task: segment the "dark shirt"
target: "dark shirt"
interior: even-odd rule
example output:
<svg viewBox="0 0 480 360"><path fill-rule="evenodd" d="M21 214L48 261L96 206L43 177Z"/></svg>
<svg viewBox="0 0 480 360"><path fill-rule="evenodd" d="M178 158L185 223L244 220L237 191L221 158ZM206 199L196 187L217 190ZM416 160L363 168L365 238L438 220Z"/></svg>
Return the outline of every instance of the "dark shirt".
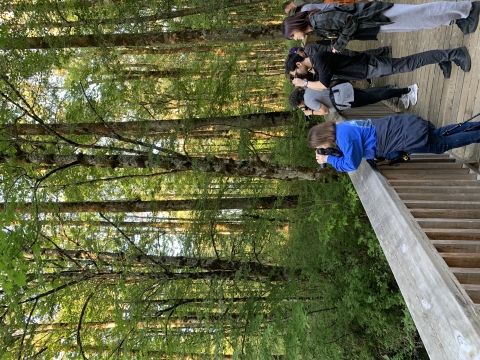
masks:
<svg viewBox="0 0 480 360"><path fill-rule="evenodd" d="M359 80L366 79L369 61L371 56L367 54L363 53L353 56L348 56L329 52L319 51L313 55L310 59L316 74L316 79L321 82L324 86L329 87L333 76L339 79L346 80Z"/></svg>

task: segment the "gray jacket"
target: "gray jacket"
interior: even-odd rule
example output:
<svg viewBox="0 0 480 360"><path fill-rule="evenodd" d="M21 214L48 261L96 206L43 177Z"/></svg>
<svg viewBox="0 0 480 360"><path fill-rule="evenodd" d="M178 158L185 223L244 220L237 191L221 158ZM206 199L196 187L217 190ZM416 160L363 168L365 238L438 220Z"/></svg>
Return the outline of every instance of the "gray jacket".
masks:
<svg viewBox="0 0 480 360"><path fill-rule="evenodd" d="M338 110L344 110L350 108L351 106L350 102L354 102L354 93L353 86L349 83L342 83L331 88L320 91L307 88L305 91L304 100L306 106L313 110L318 111L323 103L329 110L329 112L335 112ZM331 100L333 95L334 102Z"/></svg>

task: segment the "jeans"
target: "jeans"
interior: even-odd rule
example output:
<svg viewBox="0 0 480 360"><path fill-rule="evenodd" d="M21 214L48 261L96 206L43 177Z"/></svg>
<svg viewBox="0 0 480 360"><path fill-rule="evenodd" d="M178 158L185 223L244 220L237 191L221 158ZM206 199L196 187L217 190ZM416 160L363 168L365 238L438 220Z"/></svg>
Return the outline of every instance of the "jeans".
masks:
<svg viewBox="0 0 480 360"><path fill-rule="evenodd" d="M441 50L431 50L399 58L392 58L371 56L367 71L367 78L376 78L394 74L410 72L425 65L434 64L446 61L451 61L463 53L457 48L453 49Z"/></svg>
<svg viewBox="0 0 480 360"><path fill-rule="evenodd" d="M458 124L454 124L443 127L437 129L433 124L429 123L428 138L426 145L420 148L404 150L407 152L416 153L425 153L442 154L446 151L456 148L465 146L474 143L480 143L480 122L468 122L463 125L455 129L448 136L442 136L442 133L446 130L452 129ZM471 131L464 131L473 127L478 127Z"/></svg>

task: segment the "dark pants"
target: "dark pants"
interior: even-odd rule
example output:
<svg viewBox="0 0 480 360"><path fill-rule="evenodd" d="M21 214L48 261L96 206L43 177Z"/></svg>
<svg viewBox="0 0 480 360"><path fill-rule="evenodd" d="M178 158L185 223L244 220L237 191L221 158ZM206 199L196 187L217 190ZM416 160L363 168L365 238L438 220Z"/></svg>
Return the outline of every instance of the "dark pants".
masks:
<svg viewBox="0 0 480 360"><path fill-rule="evenodd" d="M394 58L371 56L367 71L367 78L373 78L385 76L393 74L410 72L425 65L434 64L445 61L451 61L460 53L459 49L449 49L445 50L434 50L423 52L400 58Z"/></svg>
<svg viewBox="0 0 480 360"><path fill-rule="evenodd" d="M396 97L400 97L404 94L408 94L409 90L408 88L395 89L384 87L376 87L362 90L354 89L354 101L350 103L352 108L356 107L360 107L376 103L380 101L390 99Z"/></svg>
<svg viewBox="0 0 480 360"><path fill-rule="evenodd" d="M428 140L425 146L420 148L404 150L413 153L428 153L441 154L452 149L465 146L474 143L480 143L480 122L469 122L452 131L451 135L442 136L442 133L446 130L451 129L458 124L454 124L443 127L437 129L433 124L429 123ZM477 126L475 130L464 132L465 130Z"/></svg>
<svg viewBox="0 0 480 360"><path fill-rule="evenodd" d="M346 50L340 52L340 54L346 55L351 57L359 54L364 53L377 56L383 56L388 57L390 53L390 49L389 45L384 47L380 47L375 49L369 49L362 52L355 51L347 49L344 49Z"/></svg>

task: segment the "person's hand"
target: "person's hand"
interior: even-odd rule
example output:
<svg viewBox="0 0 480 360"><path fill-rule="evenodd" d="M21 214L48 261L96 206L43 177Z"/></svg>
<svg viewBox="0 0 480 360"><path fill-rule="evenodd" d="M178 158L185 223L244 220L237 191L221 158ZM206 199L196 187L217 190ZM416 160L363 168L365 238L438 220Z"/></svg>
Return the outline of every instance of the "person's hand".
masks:
<svg viewBox="0 0 480 360"><path fill-rule="evenodd" d="M332 53L338 53L338 51L334 48L332 46Z"/></svg>
<svg viewBox="0 0 480 360"><path fill-rule="evenodd" d="M295 86L300 86L298 87L302 86L303 87L306 80L299 78L295 78L292 80L292 84Z"/></svg>
<svg viewBox="0 0 480 360"><path fill-rule="evenodd" d="M316 159L317 161L320 165L322 164L326 164L327 162L328 155L324 155L318 154L315 150L316 155Z"/></svg>
<svg viewBox="0 0 480 360"><path fill-rule="evenodd" d="M300 109L302 110L305 116L309 116L313 115L313 110L311 109L305 108Z"/></svg>

